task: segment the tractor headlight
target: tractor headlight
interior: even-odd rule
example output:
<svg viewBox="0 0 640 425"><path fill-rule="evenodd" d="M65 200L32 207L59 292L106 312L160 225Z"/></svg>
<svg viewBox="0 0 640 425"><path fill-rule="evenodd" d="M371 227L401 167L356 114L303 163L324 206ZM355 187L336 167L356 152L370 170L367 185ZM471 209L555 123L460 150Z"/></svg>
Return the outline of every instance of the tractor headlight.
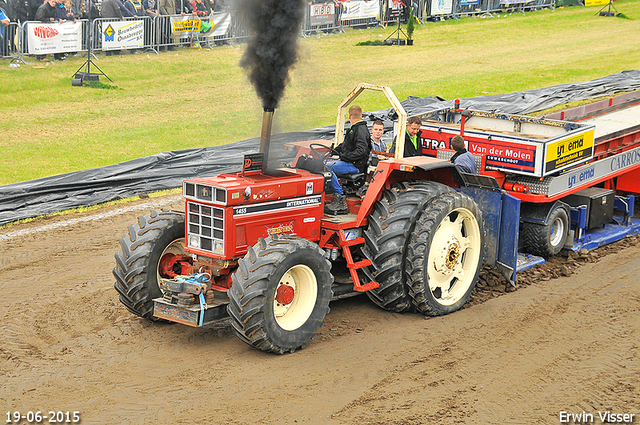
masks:
<svg viewBox="0 0 640 425"><path fill-rule="evenodd" d="M200 240L199 236L194 235L190 235L189 238L188 242L190 247L195 248L200 248Z"/></svg>

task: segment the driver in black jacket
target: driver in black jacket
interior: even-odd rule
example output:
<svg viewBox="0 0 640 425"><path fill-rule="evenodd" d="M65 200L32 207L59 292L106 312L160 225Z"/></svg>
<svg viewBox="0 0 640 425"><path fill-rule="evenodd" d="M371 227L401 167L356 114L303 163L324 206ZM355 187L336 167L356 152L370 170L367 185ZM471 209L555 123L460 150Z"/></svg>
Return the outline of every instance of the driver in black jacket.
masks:
<svg viewBox="0 0 640 425"><path fill-rule="evenodd" d="M335 150L339 155L340 160L332 160L327 163L327 169L332 172L332 186L334 193L334 198L333 202L325 207L325 213L330 215L347 214L348 212L344 191L336 175L351 174L366 172L371 148L371 137L366 124L362 119L362 108L356 105L352 105L349 109L348 113L351 126L346 134L343 142L337 146Z"/></svg>

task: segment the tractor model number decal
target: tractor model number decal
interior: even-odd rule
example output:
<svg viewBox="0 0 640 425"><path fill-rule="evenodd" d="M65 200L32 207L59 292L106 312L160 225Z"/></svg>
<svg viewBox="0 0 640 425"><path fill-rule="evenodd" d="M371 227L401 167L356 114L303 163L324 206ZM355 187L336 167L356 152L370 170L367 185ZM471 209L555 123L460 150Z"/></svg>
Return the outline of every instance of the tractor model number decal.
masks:
<svg viewBox="0 0 640 425"><path fill-rule="evenodd" d="M244 206L240 207L234 207L233 212L234 216L245 215L256 213L263 213L273 211L277 211L285 209L311 207L321 205L323 196L319 195L314 196L283 201L270 202Z"/></svg>

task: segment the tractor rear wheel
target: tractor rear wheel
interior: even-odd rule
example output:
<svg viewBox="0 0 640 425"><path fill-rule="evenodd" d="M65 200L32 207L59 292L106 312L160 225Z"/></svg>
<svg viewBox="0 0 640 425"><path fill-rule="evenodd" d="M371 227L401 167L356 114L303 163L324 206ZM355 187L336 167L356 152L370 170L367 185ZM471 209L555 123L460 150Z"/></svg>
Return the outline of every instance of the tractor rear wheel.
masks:
<svg viewBox="0 0 640 425"><path fill-rule="evenodd" d="M398 312L409 311L413 308L406 284L405 261L409 236L413 231L417 220L425 205L434 197L454 191L450 187L436 182L424 182L419 181L397 183L389 190L384 190L382 199L375 204L373 212L368 219L369 224L364 233L365 245L362 250L365 257L372 261L372 265L364 269L367 278L380 284L379 288L366 292L370 299L377 305L387 310Z"/></svg>
<svg viewBox="0 0 640 425"><path fill-rule="evenodd" d="M450 313L459 309L465 304L475 286L482 266L484 235L480 210L474 200L462 193L450 192L431 200L421 213L410 239L407 256L408 281L409 291L416 309L425 315L436 316Z"/></svg>
<svg viewBox="0 0 640 425"><path fill-rule="evenodd" d="M120 300L128 310L137 315L155 321L159 320L153 317L153 299L164 296L158 284L160 277L170 277L161 275L159 267L162 259L184 254L184 213L164 210L159 212L153 210L147 215L139 217L137 223L128 227L128 234L120 240L121 250L115 254L116 264L113 270L113 274L116 280L114 286L119 295Z"/></svg>
<svg viewBox="0 0 640 425"><path fill-rule="evenodd" d="M305 239L284 234L270 236L257 242L239 262L238 267L232 276L233 283L228 293L230 302L227 308L231 319L231 324L237 335L244 342L261 350L281 354L303 348L309 340L313 338L322 325L325 317L329 310L329 302L332 296L333 277L330 272L331 265L318 245Z"/></svg>
<svg viewBox="0 0 640 425"><path fill-rule="evenodd" d="M555 206L551 211L546 225L527 222L521 223L521 236L523 243L523 248L525 252L536 255L546 257L552 256L558 254L565 245L569 229L569 218L565 209L560 206Z"/></svg>

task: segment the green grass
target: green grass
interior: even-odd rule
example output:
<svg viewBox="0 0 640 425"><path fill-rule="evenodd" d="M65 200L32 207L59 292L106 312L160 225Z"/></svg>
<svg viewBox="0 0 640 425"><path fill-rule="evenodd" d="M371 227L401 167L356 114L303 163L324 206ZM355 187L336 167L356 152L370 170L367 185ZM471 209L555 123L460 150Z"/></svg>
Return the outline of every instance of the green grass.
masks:
<svg viewBox="0 0 640 425"><path fill-rule="evenodd" d="M0 185L111 164L164 151L225 144L259 135L262 116L260 103L244 72L238 65L244 45L219 46L211 50L181 49L177 52L109 57L101 56L97 64L114 82L101 78L102 85L91 87L71 87L71 76L83 64L83 57L47 65L36 62L16 68L8 68L8 60L0 61L0 127L3 133L0 143L3 159L0 163ZM640 2L633 0L616 1L616 9L630 19L595 16L599 7L573 7L488 18L468 18L416 25L413 46L356 46L361 42L383 40L395 29L347 30L346 34L315 35L300 41L300 57L276 115L275 132L307 129L334 124L337 105L356 84L362 81L390 86L401 100L409 96L441 96L448 99L510 92L592 79L640 67ZM386 100L380 93L364 94L358 101L366 111L388 108Z"/></svg>

